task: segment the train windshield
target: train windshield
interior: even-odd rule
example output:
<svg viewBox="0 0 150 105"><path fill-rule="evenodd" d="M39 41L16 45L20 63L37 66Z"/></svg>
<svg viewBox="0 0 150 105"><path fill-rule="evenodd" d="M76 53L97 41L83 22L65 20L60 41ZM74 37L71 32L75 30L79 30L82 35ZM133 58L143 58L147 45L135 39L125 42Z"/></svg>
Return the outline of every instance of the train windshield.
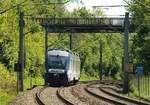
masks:
<svg viewBox="0 0 150 105"><path fill-rule="evenodd" d="M67 58L69 57L63 56L57 56L59 55L55 56L50 56L52 55L48 56L48 67L52 69L66 69L67 63Z"/></svg>

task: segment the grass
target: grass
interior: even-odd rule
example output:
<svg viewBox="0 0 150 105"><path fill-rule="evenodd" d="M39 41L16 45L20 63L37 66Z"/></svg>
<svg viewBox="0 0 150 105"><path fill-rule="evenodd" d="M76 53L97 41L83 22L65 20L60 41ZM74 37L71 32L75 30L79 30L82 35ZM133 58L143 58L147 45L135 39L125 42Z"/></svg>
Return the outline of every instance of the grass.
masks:
<svg viewBox="0 0 150 105"><path fill-rule="evenodd" d="M30 78L28 78L24 80L24 92L20 92L18 95L16 91L9 91L2 89L0 89L0 105L6 105L10 102L14 100L17 96L20 96L26 93L27 89L31 88L30 87ZM43 85L44 83L44 81L42 77L35 77L37 78L32 78L32 86L35 85Z"/></svg>
<svg viewBox="0 0 150 105"><path fill-rule="evenodd" d="M137 78L131 81L131 97L135 97L133 98L137 97L136 98L145 100L150 102L150 77L141 77L139 83L140 83L139 88L138 90L138 79Z"/></svg>
<svg viewBox="0 0 150 105"><path fill-rule="evenodd" d="M10 101L15 99L17 95L11 92L7 92L2 90L0 92L0 105L7 105Z"/></svg>
<svg viewBox="0 0 150 105"><path fill-rule="evenodd" d="M98 80L99 78L97 75L93 76L87 75L89 74L81 73L80 77L80 81L87 81L94 80Z"/></svg>
<svg viewBox="0 0 150 105"><path fill-rule="evenodd" d="M37 78L32 78L32 86L37 85L44 85L44 79L41 77L35 77ZM29 89L30 87L31 89L30 80L31 82L31 78L27 78L26 80L25 78L24 85L25 90Z"/></svg>

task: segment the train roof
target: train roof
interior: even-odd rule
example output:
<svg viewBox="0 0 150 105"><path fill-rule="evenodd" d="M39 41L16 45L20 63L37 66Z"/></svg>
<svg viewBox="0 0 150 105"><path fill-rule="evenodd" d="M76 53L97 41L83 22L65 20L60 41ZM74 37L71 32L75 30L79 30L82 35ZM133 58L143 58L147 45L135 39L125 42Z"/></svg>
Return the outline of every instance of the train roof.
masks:
<svg viewBox="0 0 150 105"><path fill-rule="evenodd" d="M47 50L50 51L61 51L66 52L66 55L68 53L75 56L79 57L79 54L75 53L74 54L71 50L67 49L59 48L54 48L52 49Z"/></svg>

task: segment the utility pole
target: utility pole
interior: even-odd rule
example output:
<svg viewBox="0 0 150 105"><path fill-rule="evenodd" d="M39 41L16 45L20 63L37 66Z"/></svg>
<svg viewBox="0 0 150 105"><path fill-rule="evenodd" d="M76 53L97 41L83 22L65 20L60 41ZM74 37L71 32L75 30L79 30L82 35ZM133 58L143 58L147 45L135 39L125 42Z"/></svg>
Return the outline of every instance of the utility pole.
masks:
<svg viewBox="0 0 150 105"><path fill-rule="evenodd" d="M129 61L128 46L128 42L129 36L128 38L129 32L129 13L126 13L125 16L125 24L124 39L124 80L123 91L124 93L128 93L129 91L129 72L128 74L129 66Z"/></svg>
<svg viewBox="0 0 150 105"><path fill-rule="evenodd" d="M107 78L111 77L112 72L111 74L114 64L114 58L112 52L112 51L111 49L110 58L110 66L111 66L109 70L109 77ZM112 49L112 47L112 38L110 36L109 44Z"/></svg>
<svg viewBox="0 0 150 105"><path fill-rule="evenodd" d="M47 57L48 45L48 32L46 27L45 30L45 69L47 70ZM47 71L47 72L48 72L49 71Z"/></svg>
<svg viewBox="0 0 150 105"><path fill-rule="evenodd" d="M100 46L100 57L99 70L99 77L101 81L102 79L103 67L103 55L102 57L103 53L103 42L101 41L99 42Z"/></svg>
<svg viewBox="0 0 150 105"><path fill-rule="evenodd" d="M121 63L122 67L122 71L124 72L124 57L122 57L122 65Z"/></svg>
<svg viewBox="0 0 150 105"><path fill-rule="evenodd" d="M18 89L19 91L23 91L24 90L23 81L23 76L24 72L23 74L24 70L24 29L25 23L23 17L24 19L24 13L22 12L20 12L19 21L19 54L18 67L19 67L18 74Z"/></svg>
<svg viewBox="0 0 150 105"><path fill-rule="evenodd" d="M71 32L69 36L70 38L70 44L69 42L70 46L69 45L70 49L71 51L72 49L72 34Z"/></svg>

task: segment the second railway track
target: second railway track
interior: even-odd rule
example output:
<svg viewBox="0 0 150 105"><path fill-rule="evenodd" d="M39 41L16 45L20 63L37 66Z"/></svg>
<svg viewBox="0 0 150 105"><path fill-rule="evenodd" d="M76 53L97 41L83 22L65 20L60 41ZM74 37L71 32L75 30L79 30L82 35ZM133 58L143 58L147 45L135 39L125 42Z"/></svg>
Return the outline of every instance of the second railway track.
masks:
<svg viewBox="0 0 150 105"><path fill-rule="evenodd" d="M111 104L118 105L150 105L150 103L149 103L142 101L137 100L126 97L122 95L118 95L120 94L116 92L119 90L115 89L118 88L113 86L103 84L98 84L100 85L96 84L89 84L91 85L87 85L87 87L85 89L88 93L94 96L104 100L111 103ZM111 87L115 87L113 88Z"/></svg>
<svg viewBox="0 0 150 105"><path fill-rule="evenodd" d="M88 88L90 87L85 87L85 91L94 96L97 98L101 99L111 104L116 105L127 105L121 102L116 99L113 99L108 96L97 89L93 89L95 90Z"/></svg>
<svg viewBox="0 0 150 105"><path fill-rule="evenodd" d="M128 103L134 105L150 105L150 103L145 102L140 100L137 100L127 97L124 96L116 93L117 92L112 92L114 91L118 91L111 87L99 87L100 91L102 91L107 94L117 98L124 101L126 103Z"/></svg>

